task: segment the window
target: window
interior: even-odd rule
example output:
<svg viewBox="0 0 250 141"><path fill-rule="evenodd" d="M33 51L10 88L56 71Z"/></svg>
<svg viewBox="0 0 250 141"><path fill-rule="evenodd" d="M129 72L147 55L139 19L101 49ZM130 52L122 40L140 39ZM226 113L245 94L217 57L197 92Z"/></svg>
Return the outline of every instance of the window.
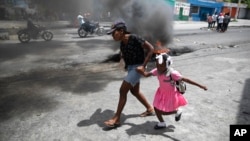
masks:
<svg viewBox="0 0 250 141"><path fill-rule="evenodd" d="M199 7L197 6L191 6L190 10L190 14L197 13L199 12Z"/></svg>

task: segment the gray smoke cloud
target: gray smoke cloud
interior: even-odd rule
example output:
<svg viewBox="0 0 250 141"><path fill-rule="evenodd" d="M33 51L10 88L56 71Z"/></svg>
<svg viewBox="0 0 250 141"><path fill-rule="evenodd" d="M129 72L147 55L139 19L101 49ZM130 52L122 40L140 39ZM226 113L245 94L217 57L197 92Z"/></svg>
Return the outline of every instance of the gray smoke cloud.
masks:
<svg viewBox="0 0 250 141"><path fill-rule="evenodd" d="M128 27L128 30L141 36L142 36L148 40L152 43L154 43L158 40L164 45L166 45L172 42L173 30L173 24L172 26L173 18L173 9L168 5L166 1L162 0L101 0L102 3L108 10L109 8L113 19L112 20L114 21L119 18L123 19L126 23Z"/></svg>

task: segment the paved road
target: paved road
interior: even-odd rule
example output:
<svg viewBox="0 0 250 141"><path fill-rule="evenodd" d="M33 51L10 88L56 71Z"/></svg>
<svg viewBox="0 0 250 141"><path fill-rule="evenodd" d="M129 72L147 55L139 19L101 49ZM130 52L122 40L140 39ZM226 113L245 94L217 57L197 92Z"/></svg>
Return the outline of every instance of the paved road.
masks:
<svg viewBox="0 0 250 141"><path fill-rule="evenodd" d="M142 118L138 115L145 110L141 104L133 97L129 94L128 100L122 116L122 126L116 129L110 130L104 127L103 122L114 114L118 99L118 90L124 73L114 64L106 64L70 67L69 65L64 68L35 70L28 73L23 73L10 77L1 80L0 129L0 133L1 141L18 141L20 140L31 141L35 140L40 141L48 140L57 141L66 141L73 140L77 141L96 140L118 141L129 140L133 141L138 140L156 141L161 140L180 140L191 141L195 140L210 141L229 141L229 124L250 124L249 86L250 84L249 59L249 44L233 48L229 48L221 49L217 48L200 50L196 52L174 57L174 68L180 70L182 74L206 85L210 90L204 91L189 84L185 96L188 100L189 104L183 108L184 112L182 118L179 122L174 122L174 116L165 116L164 118L170 126L166 129L157 131L152 128L158 122L155 116ZM141 84L142 91L150 101L153 101L153 96L158 83L155 77L142 79Z"/></svg>
<svg viewBox="0 0 250 141"><path fill-rule="evenodd" d="M39 42L32 42L26 45L19 44L18 41L1 43L1 62L1 71L8 70L4 67L9 67L9 72L16 71L19 67L20 71L13 74L6 71L1 73L0 82L0 141L35 141L42 141L46 140L57 141L90 141L95 140L106 141L141 140L154 141L163 140L176 141L180 140L187 141L199 140L206 141L229 141L229 124L250 124L250 107L249 102L250 69L249 62L250 56L249 41L236 46L204 47L191 53L184 54L180 56L173 56L174 62L173 67L178 70L184 75L204 84L208 87L209 91L204 91L192 85L188 85L188 89L185 95L189 103L186 107L183 107L184 112L182 118L179 122L174 122L174 116L166 116L164 117L169 125L167 129L156 131L153 128L157 121L155 116L142 118L138 115L146 109L133 97L129 95L127 103L122 116L122 126L116 129L110 130L104 127L103 122L111 117L116 109L118 98L118 92L121 81L125 73L120 68L117 63L102 63L98 62L114 52L114 48L110 43L110 37L106 36L86 39L75 39L71 40L47 42L43 43ZM156 77L142 78L141 85L142 91L149 100L153 101L154 93L158 83ZM101 43L97 46L91 46L92 42ZM247 37L248 31L238 35L243 35ZM226 36L226 34L214 33L219 36ZM96 62L91 61L91 57L96 58ZM149 68L152 68L153 63L149 63ZM84 62L80 64L77 60ZM30 69L20 69L26 67Z"/></svg>
<svg viewBox="0 0 250 141"><path fill-rule="evenodd" d="M207 23L202 21L174 21L174 29L177 30L190 30L197 29L205 27L207 27ZM13 29L17 29L21 28L26 27L26 21L0 21L0 29L6 30L10 30L10 34L13 34ZM52 22L35 22L35 23L46 26L46 27L50 29L54 29L70 27L74 26L71 22L67 21L54 21ZM250 20L238 19L238 21L236 22L230 22L229 26L250 26ZM104 28L109 28L112 23L113 22L100 22L100 25L106 27Z"/></svg>
<svg viewBox="0 0 250 141"><path fill-rule="evenodd" d="M204 25L202 27L205 25L206 28L207 24L207 23L202 21L174 21L174 28L179 29L194 29L198 27L199 29L200 25ZM0 29L4 29L15 28L25 27L26 25L26 21L0 21ZM34 22L36 23L47 26L51 28L64 28L68 26L72 26L72 23L68 21L53 21L49 22ZM237 22L230 22L229 26L240 26L245 25L249 26L250 24L250 20L240 19L238 19ZM100 22L102 25L107 26L111 24L111 22Z"/></svg>

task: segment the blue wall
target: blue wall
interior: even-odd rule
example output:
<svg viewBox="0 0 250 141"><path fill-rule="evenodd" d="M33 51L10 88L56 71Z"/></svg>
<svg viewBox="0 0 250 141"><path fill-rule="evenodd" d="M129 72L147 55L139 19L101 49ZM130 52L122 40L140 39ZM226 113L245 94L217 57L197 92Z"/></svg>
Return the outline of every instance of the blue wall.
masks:
<svg viewBox="0 0 250 141"><path fill-rule="evenodd" d="M206 20L206 16L207 14L211 15L216 12L219 13L221 11L223 4L222 2L217 2L209 0L187 0L187 2L191 4L191 8L193 6L198 6L199 8L199 12L197 13L192 13L192 15L191 15L193 20L196 21L204 21Z"/></svg>
<svg viewBox="0 0 250 141"><path fill-rule="evenodd" d="M217 2L209 0L187 0L187 2L194 5L204 7L217 8L221 7L220 8L224 5L223 4L222 2Z"/></svg>

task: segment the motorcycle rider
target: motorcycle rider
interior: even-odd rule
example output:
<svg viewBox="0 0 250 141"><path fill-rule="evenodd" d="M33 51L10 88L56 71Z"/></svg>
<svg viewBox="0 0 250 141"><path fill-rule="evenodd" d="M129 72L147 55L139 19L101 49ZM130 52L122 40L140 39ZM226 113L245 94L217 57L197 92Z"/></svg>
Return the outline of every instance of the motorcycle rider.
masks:
<svg viewBox="0 0 250 141"><path fill-rule="evenodd" d="M30 31L32 37L37 38L39 31L38 27L32 22L31 18L28 18L27 21L27 27L28 31Z"/></svg>
<svg viewBox="0 0 250 141"><path fill-rule="evenodd" d="M79 22L80 26L84 26L88 29L86 29L88 33L89 32L92 34L94 31L94 27L91 23L87 17L87 16L91 15L88 13L84 14L84 15L83 17L81 13L80 12L78 16L77 17L77 18Z"/></svg>
<svg viewBox="0 0 250 141"><path fill-rule="evenodd" d="M86 22L88 28L91 34L93 34L94 30L94 24L90 22L89 18L88 18L90 15L90 13L85 13L84 15L84 19Z"/></svg>
<svg viewBox="0 0 250 141"><path fill-rule="evenodd" d="M85 23L84 18L81 14L80 12L78 16L77 17L77 18L79 22L80 27L81 26Z"/></svg>

